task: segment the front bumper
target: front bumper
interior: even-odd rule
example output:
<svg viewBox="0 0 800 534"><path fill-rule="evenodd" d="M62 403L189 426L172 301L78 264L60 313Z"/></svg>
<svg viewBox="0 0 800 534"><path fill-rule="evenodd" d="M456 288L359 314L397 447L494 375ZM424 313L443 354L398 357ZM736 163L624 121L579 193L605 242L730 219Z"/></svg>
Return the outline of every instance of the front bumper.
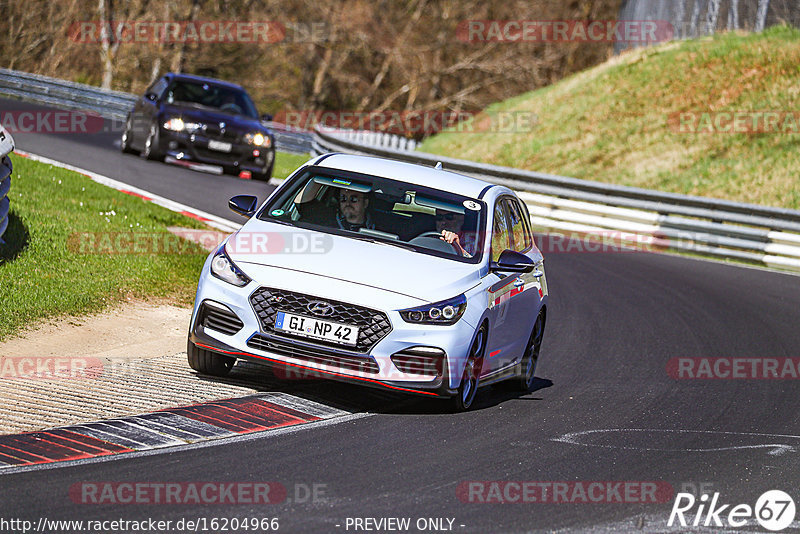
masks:
<svg viewBox="0 0 800 534"><path fill-rule="evenodd" d="M209 259L204 267L200 280L189 332L189 340L201 348L240 358L258 361L283 369L288 377L302 377L325 378L429 396L452 396L458 388L465 361L476 329L463 318L453 326L417 325L404 322L396 310L401 307L395 304L393 310L375 306L374 302L380 302L373 288L359 295L351 286L344 289L352 293L350 302L382 311L388 316L392 329L366 352L322 346L314 341L275 334L264 330L249 297L261 287L255 280L240 289L224 282L209 274ZM411 373L400 370L391 357L415 347L430 347L443 351L439 372ZM199 310L205 301L222 304L232 312L243 325L238 331L226 333L204 326ZM313 358L294 357L289 350L273 350L268 347L271 340L283 345L296 345L298 354L305 349L312 353ZM305 284L304 291L319 298L337 300L338 295L326 294L325 285L315 286ZM366 370L350 364L359 358L370 361L371 368ZM346 366L334 361L337 356L341 356ZM252 343L255 336L268 343ZM332 353L334 358L324 358Z"/></svg>
<svg viewBox="0 0 800 534"><path fill-rule="evenodd" d="M260 354L240 350L221 342L208 334L200 326L190 333L188 340L200 348L231 356L240 359L250 360L269 365L272 369L281 370L280 375L291 379L325 379L361 385L375 388L392 390L398 392L430 397L450 397L457 393L455 389L450 388L442 376L430 382L397 382L386 380L381 380L348 374L331 370L325 370L315 367L285 361L274 355ZM445 377L447 372L445 368Z"/></svg>
<svg viewBox="0 0 800 534"><path fill-rule="evenodd" d="M177 132L162 128L160 138L160 152L179 161L194 162L220 166L227 170L244 171L261 174L266 173L273 163L275 155L274 139L269 148L257 147L231 139L224 139L223 141L231 144L231 150L227 152L216 150L209 148L209 142L214 140L199 133L190 134L185 132Z"/></svg>

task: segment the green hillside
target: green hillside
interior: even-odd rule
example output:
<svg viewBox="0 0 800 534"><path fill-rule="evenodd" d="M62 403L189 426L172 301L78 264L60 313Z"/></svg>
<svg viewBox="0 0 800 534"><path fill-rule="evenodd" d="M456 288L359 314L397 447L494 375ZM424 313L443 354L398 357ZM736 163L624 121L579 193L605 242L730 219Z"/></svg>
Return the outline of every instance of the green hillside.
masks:
<svg viewBox="0 0 800 534"><path fill-rule="evenodd" d="M537 118L535 126L511 133L484 133L445 132L426 140L419 150L460 158L599 181L790 208L800 209L800 101L800 30L776 26L760 34L723 33L707 39L668 43L654 48L634 50L550 86L493 105L485 110L491 115L502 112L533 112Z"/></svg>

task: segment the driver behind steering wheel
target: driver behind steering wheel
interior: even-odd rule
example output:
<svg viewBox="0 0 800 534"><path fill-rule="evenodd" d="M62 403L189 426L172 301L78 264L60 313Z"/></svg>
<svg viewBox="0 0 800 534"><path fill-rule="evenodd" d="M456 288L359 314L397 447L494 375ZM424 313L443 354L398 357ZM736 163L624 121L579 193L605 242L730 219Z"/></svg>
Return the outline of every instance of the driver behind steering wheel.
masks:
<svg viewBox="0 0 800 534"><path fill-rule="evenodd" d="M472 253L468 252L465 248L474 249L474 242L463 231L465 215L460 213L438 209L436 211L436 231L441 234L441 239L450 244L464 257L472 257ZM461 244L463 239L464 245Z"/></svg>
<svg viewBox="0 0 800 534"><path fill-rule="evenodd" d="M336 218L336 223L339 229L347 230L357 232L360 228L375 229L375 225L368 210L369 202L368 196L361 192L343 189L341 189L337 196L339 209Z"/></svg>

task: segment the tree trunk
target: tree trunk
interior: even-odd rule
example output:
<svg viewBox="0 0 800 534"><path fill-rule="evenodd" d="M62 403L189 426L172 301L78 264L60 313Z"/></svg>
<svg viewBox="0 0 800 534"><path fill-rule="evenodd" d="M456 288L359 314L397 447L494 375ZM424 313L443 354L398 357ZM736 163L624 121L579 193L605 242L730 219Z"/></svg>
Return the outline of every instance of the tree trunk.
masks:
<svg viewBox="0 0 800 534"><path fill-rule="evenodd" d="M108 6L106 6L106 0L99 0L98 9L100 17L101 31L101 57L103 65L103 71L101 88L106 89L110 89L113 78L113 56L116 49L115 35L113 17L113 0L108 0Z"/></svg>
<svg viewBox="0 0 800 534"><path fill-rule="evenodd" d="M183 72L185 67L185 62L187 43L185 40L176 44L176 52L171 62L170 69L173 72ZM192 0L192 4L190 11L189 19L192 23L196 21L200 8L200 0ZM166 6L170 4L165 4Z"/></svg>
<svg viewBox="0 0 800 534"><path fill-rule="evenodd" d="M684 38L686 33L685 29L686 25L685 23L686 5L686 0L676 0L677 4L676 8L676 12L674 18L675 24L673 28L674 32L673 37L677 39Z"/></svg>
<svg viewBox="0 0 800 534"><path fill-rule="evenodd" d="M370 88L363 97L359 105L359 110L365 110L366 106L370 103L373 97L380 86L390 67L398 51L403 50L406 42L411 31L417 25L427 0L420 0L416 8L406 24L398 41L394 42L391 50L388 50L380 69L373 81Z"/></svg>
<svg viewBox="0 0 800 534"><path fill-rule="evenodd" d="M693 38L697 37L697 26L699 19L701 10L701 6L702 0L694 0L693 10L690 25L688 38Z"/></svg>
<svg viewBox="0 0 800 534"><path fill-rule="evenodd" d="M715 33L720 7L720 0L709 0L706 19L706 33L710 35Z"/></svg>
<svg viewBox="0 0 800 534"><path fill-rule="evenodd" d="M769 0L759 0L757 12L756 23L754 31L759 33L765 29L766 18L769 5Z"/></svg>

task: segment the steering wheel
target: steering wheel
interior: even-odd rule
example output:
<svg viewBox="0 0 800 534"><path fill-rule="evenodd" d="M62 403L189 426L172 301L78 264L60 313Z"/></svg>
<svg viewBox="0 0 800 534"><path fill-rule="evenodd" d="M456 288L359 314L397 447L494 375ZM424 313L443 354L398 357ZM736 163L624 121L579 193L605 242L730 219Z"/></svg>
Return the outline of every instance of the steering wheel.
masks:
<svg viewBox="0 0 800 534"><path fill-rule="evenodd" d="M433 231L427 231L417 236L417 238L430 237L437 238L441 238L442 236L441 232Z"/></svg>
<svg viewBox="0 0 800 534"><path fill-rule="evenodd" d="M461 251L456 247L454 243L448 243L441 238L442 236L441 232L433 231L426 231L413 239L412 241L419 239L428 238L428 239L432 238L437 239L444 244L450 245L457 254Z"/></svg>

